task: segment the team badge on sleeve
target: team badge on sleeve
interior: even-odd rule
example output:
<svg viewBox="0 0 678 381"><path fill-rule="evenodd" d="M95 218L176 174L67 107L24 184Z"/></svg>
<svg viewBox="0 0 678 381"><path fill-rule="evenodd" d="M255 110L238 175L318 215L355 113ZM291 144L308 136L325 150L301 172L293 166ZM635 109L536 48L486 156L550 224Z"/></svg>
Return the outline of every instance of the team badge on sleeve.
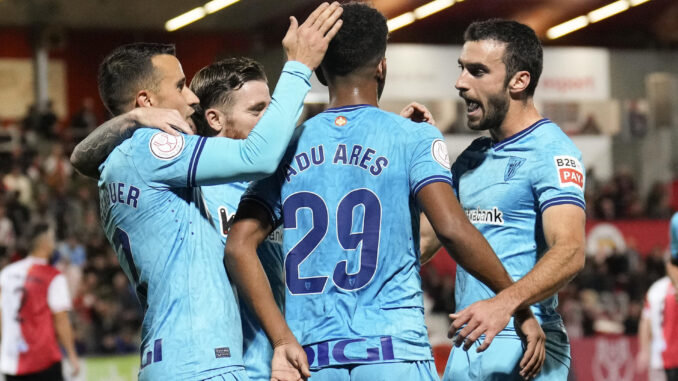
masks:
<svg viewBox="0 0 678 381"><path fill-rule="evenodd" d="M444 141L439 139L433 141L431 148L431 153L435 161L448 170L451 168L447 147Z"/></svg>
<svg viewBox="0 0 678 381"><path fill-rule="evenodd" d="M584 182L584 174L582 165L575 157L569 156L554 156L554 159L561 187L576 186L583 190Z"/></svg>
<svg viewBox="0 0 678 381"><path fill-rule="evenodd" d="M150 150L153 155L159 159L164 160L169 160L179 155L183 151L185 143L183 135L175 136L162 132L158 132L152 136L149 145Z"/></svg>

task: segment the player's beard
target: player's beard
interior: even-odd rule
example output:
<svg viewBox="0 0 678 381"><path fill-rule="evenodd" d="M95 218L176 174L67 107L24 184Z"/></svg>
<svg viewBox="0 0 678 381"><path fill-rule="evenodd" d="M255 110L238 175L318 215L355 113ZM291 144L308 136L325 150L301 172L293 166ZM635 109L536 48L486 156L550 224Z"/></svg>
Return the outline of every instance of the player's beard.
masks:
<svg viewBox="0 0 678 381"><path fill-rule="evenodd" d="M497 128L503 123L509 108L509 101L507 93L506 95L504 90L492 95L488 97L486 105L483 109L483 117L476 123L469 120L468 123L469 128L476 131L483 131Z"/></svg>

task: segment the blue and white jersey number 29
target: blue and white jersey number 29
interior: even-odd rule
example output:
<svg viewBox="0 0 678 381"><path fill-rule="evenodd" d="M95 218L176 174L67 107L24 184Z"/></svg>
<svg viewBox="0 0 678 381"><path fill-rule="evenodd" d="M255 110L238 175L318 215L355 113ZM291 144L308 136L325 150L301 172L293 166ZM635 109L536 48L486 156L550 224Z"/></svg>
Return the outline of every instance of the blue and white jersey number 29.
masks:
<svg viewBox="0 0 678 381"><path fill-rule="evenodd" d="M337 263L332 274L332 280L337 287L345 290L352 291L360 289L369 283L375 274L378 262L381 215L382 210L379 198L371 191L367 189L356 189L345 195L337 207L336 220L336 235L338 243L343 250L356 250L360 245L359 270L354 273L348 273L348 261L344 260ZM287 254L285 263L286 283L288 288L292 294L315 294L323 292L329 276L302 277L299 271L300 265L311 255L327 234L329 223L329 216L326 203L320 196L314 193L305 191L292 194L283 203L283 225L285 229L297 229L297 212L301 209L310 209L312 216L313 226L306 234ZM362 232L353 232L354 212L355 208L360 206L364 207Z"/></svg>

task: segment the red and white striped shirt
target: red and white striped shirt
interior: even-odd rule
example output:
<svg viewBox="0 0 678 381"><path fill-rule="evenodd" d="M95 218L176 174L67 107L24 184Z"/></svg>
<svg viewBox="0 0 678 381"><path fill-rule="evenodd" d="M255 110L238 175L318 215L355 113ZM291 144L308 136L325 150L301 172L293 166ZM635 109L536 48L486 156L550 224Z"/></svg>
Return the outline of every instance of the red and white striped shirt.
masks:
<svg viewBox="0 0 678 381"><path fill-rule="evenodd" d="M647 292L644 309L643 310L643 316L650 319L651 325L652 339L650 349L650 367L656 369L670 369L678 367L678 303L676 300L676 291L668 277L664 277L654 283Z"/></svg>
<svg viewBox="0 0 678 381"><path fill-rule="evenodd" d="M2 341L0 347L0 372L11 375L21 375L35 373L48 368L61 359L61 353L57 342L53 320L53 314L71 309L71 301L65 277L56 269L48 264L46 260L30 256L7 266L0 273L0 307L2 311Z"/></svg>

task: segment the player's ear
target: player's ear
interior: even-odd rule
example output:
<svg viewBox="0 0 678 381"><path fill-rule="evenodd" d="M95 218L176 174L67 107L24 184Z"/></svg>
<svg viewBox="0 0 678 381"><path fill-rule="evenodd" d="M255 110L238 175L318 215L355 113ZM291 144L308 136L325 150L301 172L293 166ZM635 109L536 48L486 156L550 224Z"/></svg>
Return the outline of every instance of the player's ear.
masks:
<svg viewBox="0 0 678 381"><path fill-rule="evenodd" d="M145 90L140 90L137 94L135 98L135 107L152 107L153 103L151 95L149 91Z"/></svg>
<svg viewBox="0 0 678 381"><path fill-rule="evenodd" d="M207 122L212 129L218 133L224 128L225 120L225 115L220 111L214 108L208 108L205 112L205 118Z"/></svg>
<svg viewBox="0 0 678 381"><path fill-rule="evenodd" d="M515 95L524 94L526 90L530 83L531 77L529 71L518 71L514 75L509 82L508 86L510 93Z"/></svg>
<svg viewBox="0 0 678 381"><path fill-rule="evenodd" d="M382 82L385 80L387 71L387 66L386 59L384 56L379 62L377 66L376 75L377 79Z"/></svg>
<svg viewBox="0 0 678 381"><path fill-rule="evenodd" d="M319 81L322 85L327 86L327 82L322 68L320 65L319 67L315 69L315 73Z"/></svg>

